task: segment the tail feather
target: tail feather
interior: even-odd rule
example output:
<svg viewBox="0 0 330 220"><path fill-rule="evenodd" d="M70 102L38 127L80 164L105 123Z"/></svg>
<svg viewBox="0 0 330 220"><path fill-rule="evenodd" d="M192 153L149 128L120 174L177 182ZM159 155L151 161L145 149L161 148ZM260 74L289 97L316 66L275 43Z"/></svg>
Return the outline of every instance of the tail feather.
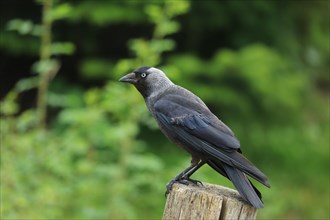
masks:
<svg viewBox="0 0 330 220"><path fill-rule="evenodd" d="M268 187L270 187L270 184L268 183L267 176L264 174L247 159L241 154L237 152L236 152L231 155L233 160L235 161L234 165L241 170L258 181L264 185Z"/></svg>
<svg viewBox="0 0 330 220"><path fill-rule="evenodd" d="M263 207L263 203L261 199L261 194L253 185L244 173L236 168L230 166L224 163L220 164L216 163L213 161L208 161L208 164L214 169L231 180L238 191L243 198L245 200L255 207L257 208L261 208Z"/></svg>
<svg viewBox="0 0 330 220"><path fill-rule="evenodd" d="M229 152L225 152L211 147L204 147L206 148L202 148L206 151L207 154L211 155L214 159L215 160L222 161L223 163L236 168L242 171L248 175L252 177L261 183L270 188L270 184L268 183L267 176L264 174L247 159L240 153L236 151Z"/></svg>

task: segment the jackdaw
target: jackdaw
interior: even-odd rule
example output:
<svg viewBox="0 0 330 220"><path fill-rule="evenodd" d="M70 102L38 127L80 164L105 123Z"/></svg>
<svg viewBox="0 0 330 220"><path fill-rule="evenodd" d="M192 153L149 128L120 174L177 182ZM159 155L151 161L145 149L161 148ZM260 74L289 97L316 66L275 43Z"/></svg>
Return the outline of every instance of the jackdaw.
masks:
<svg viewBox="0 0 330 220"><path fill-rule="evenodd" d="M202 182L190 179L190 176L202 166L207 164L219 173L231 180L234 185L242 197L253 206L257 208L263 208L263 203L261 199L261 194L248 179L247 175L255 179L266 186L270 187L266 176L247 159L242 154L240 147L240 143L234 135L230 128L226 125L213 114L202 100L194 94L186 89L174 84L165 74L163 71L153 67L144 66L139 68L128 74L122 77L119 81L133 84L144 98L147 106L152 115L156 120L161 130L167 138L184 149L192 155L191 165L185 169L167 184L167 194L175 182L187 183L192 182L196 184Z"/></svg>

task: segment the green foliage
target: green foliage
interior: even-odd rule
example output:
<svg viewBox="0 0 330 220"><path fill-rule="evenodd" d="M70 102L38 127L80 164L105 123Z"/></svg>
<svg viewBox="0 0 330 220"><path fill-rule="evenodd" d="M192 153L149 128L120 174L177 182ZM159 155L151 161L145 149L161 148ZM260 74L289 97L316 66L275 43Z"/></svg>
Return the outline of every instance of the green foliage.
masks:
<svg viewBox="0 0 330 220"><path fill-rule="evenodd" d="M175 42L171 39L165 39L165 37L178 31L179 29L179 23L173 20L173 17L185 13L189 9L189 5L187 1L180 1L176 2L172 1L164 1L164 5L154 4L147 5L145 11L149 18L155 25L153 33L153 37L151 40L139 39L132 39L129 43L129 47L137 58L133 59L126 59L119 61L114 70L119 75L137 66L142 66L146 64L146 63L150 66L154 66L158 65L161 61L161 55L165 52L173 50L175 46Z"/></svg>
<svg viewBox="0 0 330 220"><path fill-rule="evenodd" d="M148 199L155 192L163 195L163 190L154 182L150 181L163 167L162 163L155 155L145 152L145 143L135 139L139 129L137 122L145 112L144 106L136 98L135 91L110 82L104 89L92 89L85 92L82 106L72 106L62 110L49 131L40 130L37 126L36 112L32 110L25 111L17 117L12 115L18 111L14 94L10 93L3 102L1 112L7 116L1 119L2 149L1 166L2 172L3 194L1 198L4 202L2 208L2 215L8 218L51 218L100 218L106 216L120 218L136 218L138 210L145 210L149 208L160 209L156 204L141 207L141 197ZM122 93L131 93L130 98L121 103L114 101ZM131 106L136 106L135 111L129 111ZM71 201L74 197L76 202Z"/></svg>
<svg viewBox="0 0 330 220"><path fill-rule="evenodd" d="M117 1L116 4L113 4L113 1L99 1L87 0L74 5L72 6L76 9L71 12L71 13L68 19L75 22L80 21L85 21L94 25L101 26L111 23L119 23L126 22L133 23L142 22L146 20L145 15L141 11L143 8L144 3L139 1Z"/></svg>
<svg viewBox="0 0 330 220"><path fill-rule="evenodd" d="M243 48L239 51L225 50L218 51L210 61L203 61L191 55L179 55L172 57L169 61L170 64L177 67L180 72L180 80L185 79L185 85L194 88L199 88L196 92L211 104L226 112L230 109L235 109L235 114L251 116L256 113L255 117L263 116L269 119L277 114L276 121L280 118L282 114L277 108L283 109L287 114L288 111L297 112L301 108L306 97L304 90L309 86L307 75L293 68L284 57L272 49L260 44L254 44ZM200 78L201 74L203 75L203 80L195 80ZM218 100L218 94L221 94L221 100ZM211 94L209 90L213 91Z"/></svg>
<svg viewBox="0 0 330 220"><path fill-rule="evenodd" d="M244 154L268 175L272 188L266 189L257 185L263 195L265 206L257 215L262 219L329 218L329 86L328 67L329 53L327 23L324 16L327 11L322 2L296 4L296 2L252 1L248 4L237 1L103 1L84 0L80 1L54 0L53 5L46 14L46 20L53 25L52 41L44 49L49 52L49 59L41 59L31 64L33 75L19 80L13 89L4 96L0 103L1 125L1 219L66 219L70 218L91 219L130 219L161 218L165 200L163 196L166 182L189 163L190 158L167 141L156 128L156 124L147 111L143 99L133 87L115 82L120 76L140 66L160 66L172 80L199 95L219 117L230 126L240 140ZM35 59L39 52L40 40L44 33L44 24L25 16L15 15L1 23L0 49L9 56L24 56ZM49 85L46 102L48 111L46 129L42 129L39 122L38 108L24 105L25 92L39 87L40 78L46 74ZM125 25L129 27L127 46L131 56L108 60L107 55L97 52L111 44L114 35L126 36L125 30L113 33L111 27ZM234 187L226 180L205 165L193 178ZM81 55L78 61L73 63L79 71L79 82L65 78L71 75L65 67L72 64L66 59L74 57L77 51ZM84 34L75 41L70 38L79 25L83 24ZM96 33L100 30L111 30L104 41ZM132 27L142 28L140 33L130 33ZM220 30L222 39L210 40ZM212 52L203 57L204 48L212 48ZM61 26L70 27L65 34L59 31ZM180 33L185 39L178 45ZM143 32L145 27L151 29L150 33ZM44 4L49 0L43 0L36 3ZM110 51L114 56L117 51Z"/></svg>
<svg viewBox="0 0 330 220"><path fill-rule="evenodd" d="M19 105L16 100L17 98L18 93L14 91L8 93L4 99L1 103L0 110L1 115L12 115L16 114L19 110Z"/></svg>
<svg viewBox="0 0 330 220"><path fill-rule="evenodd" d="M7 25L7 29L11 31L16 31L20 34L22 35L29 34L35 36L39 36L41 35L42 27L39 25L33 24L32 21L28 20L16 19L12 19L14 20L9 21Z"/></svg>
<svg viewBox="0 0 330 220"><path fill-rule="evenodd" d="M140 122L150 127L155 127L148 114L142 100L133 88L109 82L102 88L93 88L77 93L72 90L68 91L57 89L55 84L48 98L48 104L53 107L60 107L59 113L53 120L48 130L42 130L37 123L37 112L31 109L16 115L18 111L17 93L35 87L35 78L30 78L19 81L16 90L8 94L1 104L2 121L1 126L1 134L3 135L1 169L5 172L1 177L3 195L0 200L5 201L1 210L1 215L8 219L33 218L137 218L151 209L161 213L162 207L157 203L150 203L149 198L153 197L155 192L163 196L163 188L159 178L155 178L163 168L163 162L153 154L146 152L146 146L144 142L137 139ZM149 41L135 40L129 47L134 51L142 53L136 53L137 58L126 60L130 62L126 69L132 69L138 62L142 62L148 56L148 52L152 52L154 65L159 64L161 53L173 49L174 41L158 37ZM106 70L109 66L103 62L89 60L82 65L82 73L94 75ZM41 74L51 72L59 63L55 59L37 61L33 66L34 72ZM63 54L71 54L74 49L72 43L52 43L51 50L52 55ZM56 7L51 14L55 18L64 17L64 13L72 7L65 5ZM167 10L166 22L172 22L171 18L180 13L177 9L172 8ZM125 94L125 101L119 103L117 98ZM155 22L156 27L162 26L162 20ZM163 29L163 36L172 33ZM122 65L123 61L119 61L115 68ZM82 96L79 100L73 101L78 96ZM135 106L133 112L131 106Z"/></svg>
<svg viewBox="0 0 330 220"><path fill-rule="evenodd" d="M90 59L83 60L81 65L80 68L80 72L83 77L87 79L99 79L108 78L111 74L112 69L114 68L114 64L104 59L96 58L88 58Z"/></svg>

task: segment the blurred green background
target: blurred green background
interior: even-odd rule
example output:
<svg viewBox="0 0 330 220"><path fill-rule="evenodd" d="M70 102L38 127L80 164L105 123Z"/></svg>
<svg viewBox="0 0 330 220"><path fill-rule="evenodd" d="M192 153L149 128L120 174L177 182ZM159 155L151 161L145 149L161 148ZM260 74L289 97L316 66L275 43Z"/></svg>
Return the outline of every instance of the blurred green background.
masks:
<svg viewBox="0 0 330 220"><path fill-rule="evenodd" d="M174 82L189 89L202 98L216 115L231 127L241 142L242 150L249 159L268 175L272 188L268 189L256 183L264 197L265 207L259 211L258 219L329 219L329 1L263 1L259 0L241 1L195 1L73 0L49 0L25 1L3 0L0 5L1 109L1 219L160 219L165 202L164 193L166 183L190 163L190 157L163 136L150 116L140 95L132 86L118 82L119 77L140 66L156 66L164 70ZM192 177L203 181L233 187L231 183L210 168L205 166Z"/></svg>

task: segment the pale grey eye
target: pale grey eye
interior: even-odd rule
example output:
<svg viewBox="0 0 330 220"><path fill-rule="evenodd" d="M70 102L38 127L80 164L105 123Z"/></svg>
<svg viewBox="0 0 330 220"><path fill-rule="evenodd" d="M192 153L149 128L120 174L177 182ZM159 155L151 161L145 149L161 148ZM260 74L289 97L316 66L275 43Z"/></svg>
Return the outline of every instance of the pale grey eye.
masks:
<svg viewBox="0 0 330 220"><path fill-rule="evenodd" d="M143 78L147 77L146 76L146 73L142 73L141 76Z"/></svg>

